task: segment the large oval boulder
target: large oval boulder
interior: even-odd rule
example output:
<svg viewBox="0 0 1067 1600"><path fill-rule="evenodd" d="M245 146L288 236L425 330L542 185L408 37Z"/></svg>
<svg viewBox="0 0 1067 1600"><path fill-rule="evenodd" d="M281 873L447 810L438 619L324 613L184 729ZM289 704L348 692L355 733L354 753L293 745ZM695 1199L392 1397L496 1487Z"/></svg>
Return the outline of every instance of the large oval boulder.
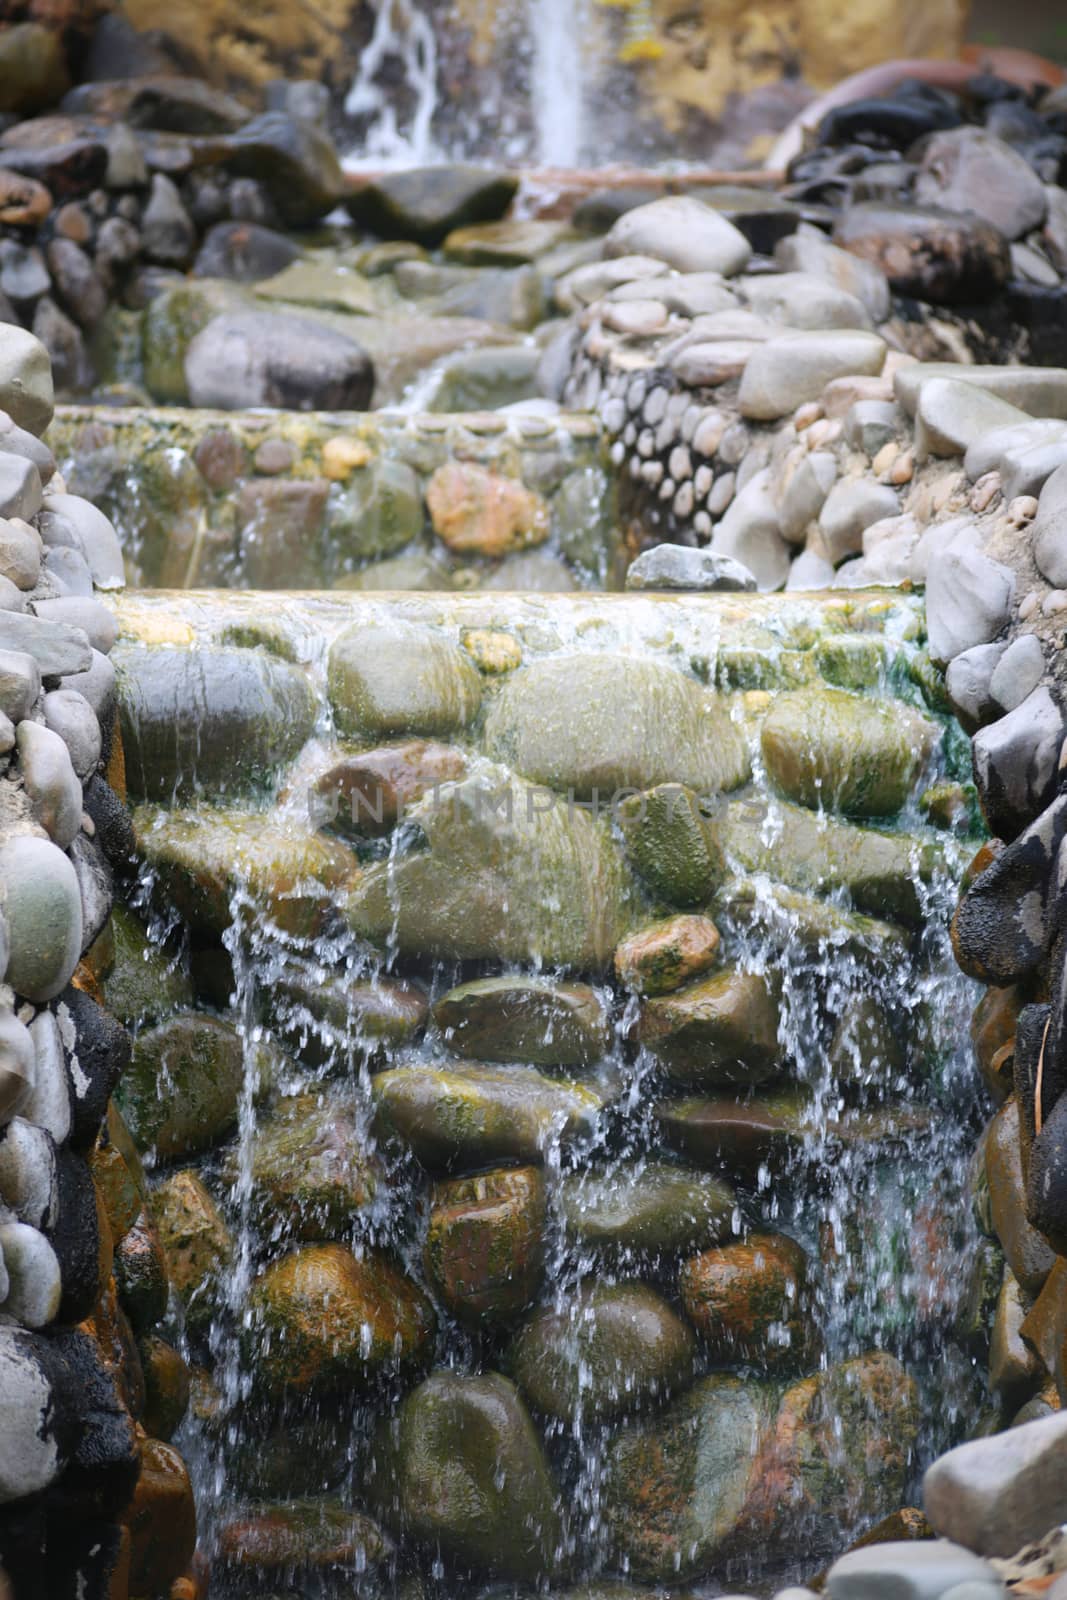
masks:
<svg viewBox="0 0 1067 1600"><path fill-rule="evenodd" d="M489 753L533 782L586 799L596 793L603 803L621 790L645 789L664 783L682 783L707 796L736 787L749 776L748 756L741 729L731 720L728 701L663 663L614 654L557 656L531 664L510 677L486 718L486 742Z"/></svg>
<svg viewBox="0 0 1067 1600"><path fill-rule="evenodd" d="M368 410L374 386L374 372L370 356L355 338L307 317L273 311L235 311L216 317L192 339L185 356L184 373L191 405L230 411L265 406L291 410Z"/></svg>
<svg viewBox="0 0 1067 1600"><path fill-rule="evenodd" d="M804 689L778 695L761 726L761 751L769 775L780 790L791 799L818 809L827 808L862 817L886 816L899 812L914 786L931 751L938 730L926 718L898 702L878 701L838 689Z"/></svg>

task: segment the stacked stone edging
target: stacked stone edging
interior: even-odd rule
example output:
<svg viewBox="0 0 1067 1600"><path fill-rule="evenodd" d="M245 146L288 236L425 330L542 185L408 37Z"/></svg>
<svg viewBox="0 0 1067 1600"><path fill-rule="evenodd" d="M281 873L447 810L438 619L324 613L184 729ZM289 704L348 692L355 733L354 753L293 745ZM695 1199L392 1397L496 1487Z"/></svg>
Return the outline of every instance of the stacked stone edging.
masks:
<svg viewBox="0 0 1067 1600"><path fill-rule="evenodd" d="M154 1595L167 1589L191 1561L196 1527L189 1479L180 1455L166 1441L181 1417L182 1362L154 1330L167 1309L167 1267L154 1229L137 1152L110 1098L130 1059L130 1037L100 1003L99 979L107 966L115 879L131 865L134 841L123 797L114 672L109 656L117 630L100 596L124 584L121 549L112 526L87 500L68 494L42 435L52 416L52 379L47 355L35 337L5 325L0 328L0 811L0 1546L0 1568L12 1583L14 1599Z"/></svg>

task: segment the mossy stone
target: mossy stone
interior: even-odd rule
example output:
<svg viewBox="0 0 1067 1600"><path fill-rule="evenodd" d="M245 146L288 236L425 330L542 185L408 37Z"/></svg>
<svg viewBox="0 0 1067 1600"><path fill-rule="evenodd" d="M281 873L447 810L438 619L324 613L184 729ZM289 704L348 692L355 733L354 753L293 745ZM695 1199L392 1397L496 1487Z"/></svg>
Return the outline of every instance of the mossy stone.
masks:
<svg viewBox="0 0 1067 1600"><path fill-rule="evenodd" d="M497 1062L512 1061L534 1066L577 1067L591 1066L609 1050L612 1036L607 1011L598 993L589 985L519 977L475 979L444 994L433 1007L433 1019L450 1049L463 1056Z"/></svg>
<svg viewBox="0 0 1067 1600"><path fill-rule="evenodd" d="M420 1161L432 1168L475 1165L506 1159L540 1163L553 1143L592 1131L607 1100L606 1089L595 1081L575 1082L547 1077L528 1067L480 1065L466 1062L439 1066L428 1064L395 1067L371 1079L377 1126L408 1144Z"/></svg>
<svg viewBox="0 0 1067 1600"><path fill-rule="evenodd" d="M673 1081L691 1087L731 1084L753 1085L772 1077L780 1070L779 1006L773 981L762 975L726 968L667 995L646 998L643 1003L638 1026L639 1039L655 1054Z"/></svg>
<svg viewBox="0 0 1067 1600"><path fill-rule="evenodd" d="M191 982L176 959L169 959L159 947L150 941L144 927L126 906L116 903L112 909L111 925L114 942L114 961L103 983L104 1001L109 1011L127 1026L157 1022L175 1011L188 1008L194 999Z"/></svg>
<svg viewBox="0 0 1067 1600"><path fill-rule="evenodd" d="M405 956L529 961L601 971L630 923L633 883L604 819L559 803L544 810L540 796L525 789L506 768L479 766L466 778L415 804L408 813L408 847L397 850L389 862L367 867L347 899L346 914L353 931L380 946L393 945Z"/></svg>
<svg viewBox="0 0 1067 1600"><path fill-rule="evenodd" d="M330 647L327 676L330 700L339 731L372 739L414 734L439 736L451 734L466 726L476 715L481 701L481 677L465 652L427 626L372 624L352 626L341 633Z"/></svg>
<svg viewBox="0 0 1067 1600"><path fill-rule="evenodd" d="M486 717L486 749L494 759L505 762L531 781L587 799L595 793L604 804L622 790L645 789L666 783L685 783L704 796L735 788L749 776L748 756L742 732L732 720L727 701L663 662L609 653L558 656L536 661L509 677Z"/></svg>
<svg viewBox="0 0 1067 1600"><path fill-rule="evenodd" d="M809 1367L817 1354L818 1342L809 1290L807 1253L786 1235L754 1233L744 1239L706 1251L684 1262L679 1275L679 1289L685 1313L716 1361L752 1365L766 1373Z"/></svg>
<svg viewBox="0 0 1067 1600"><path fill-rule="evenodd" d="M382 1173L369 1148L369 1137L349 1101L309 1093L283 1098L258 1120L251 1156L251 1197L255 1213L267 1235L309 1240L349 1237L378 1192ZM236 1158L231 1158L225 1170L232 1183L238 1178Z"/></svg>
<svg viewBox="0 0 1067 1600"><path fill-rule="evenodd" d="M327 545L331 560L338 566L394 555L417 538L424 531L425 515L419 480L412 468L402 461L382 457L355 472L348 484L332 493L327 510Z"/></svg>
<svg viewBox="0 0 1067 1600"><path fill-rule="evenodd" d="M672 782L623 800L617 809L617 818L631 861L656 898L677 906L696 906L706 903L725 876L726 867L722 852L702 810L699 797L689 788Z"/></svg>
<svg viewBox="0 0 1067 1600"><path fill-rule="evenodd" d="M543 1273L546 1217L545 1181L538 1167L495 1169L477 1176L438 1183L434 1188L424 1254L427 1275L452 1314L472 1324L507 1321L525 1309L535 1299Z"/></svg>
<svg viewBox="0 0 1067 1600"><path fill-rule="evenodd" d="M566 1236L584 1248L632 1259L652 1258L697 1248L730 1236L734 1227L735 1196L725 1183L702 1172L662 1162L640 1161L567 1174L560 1183L560 1204Z"/></svg>
<svg viewBox="0 0 1067 1600"><path fill-rule="evenodd" d="M789 798L812 808L825 808L860 817L883 817L895 814L906 803L937 737L937 728L911 708L898 702L881 701L835 689L813 689L778 695L763 721L760 738L763 760L771 780Z"/></svg>
<svg viewBox="0 0 1067 1600"><path fill-rule="evenodd" d="M394 1427L381 1431L376 1446L377 1467L373 1487L384 1514L421 1546L440 1554L459 1571L477 1571L515 1582L539 1582L559 1565L562 1530L559 1496L539 1436L512 1382L494 1372L474 1377L441 1370L427 1379L404 1400Z"/></svg>
<svg viewBox="0 0 1067 1600"><path fill-rule="evenodd" d="M231 1026L213 1018L192 1012L175 1016L154 1029L139 1034L134 1043L132 1061L118 1088L118 1101L132 1133L142 1149L152 1152L157 1161L181 1159L213 1147L236 1123L238 1102L244 1076L244 1052L240 1037Z"/></svg>
<svg viewBox="0 0 1067 1600"><path fill-rule="evenodd" d="M433 1330L433 1312L423 1293L381 1252L366 1249L360 1258L339 1244L308 1245L268 1265L253 1284L249 1298L249 1342L258 1386L272 1395L309 1395L372 1389L389 1372L409 1370L426 1355Z"/></svg>
<svg viewBox="0 0 1067 1600"><path fill-rule="evenodd" d="M187 1326L194 1332L205 1332L212 1320L221 1292L221 1281L232 1260L234 1247L232 1237L212 1197L196 1172L187 1169L170 1174L152 1193L152 1214L165 1252L171 1284L182 1302Z"/></svg>

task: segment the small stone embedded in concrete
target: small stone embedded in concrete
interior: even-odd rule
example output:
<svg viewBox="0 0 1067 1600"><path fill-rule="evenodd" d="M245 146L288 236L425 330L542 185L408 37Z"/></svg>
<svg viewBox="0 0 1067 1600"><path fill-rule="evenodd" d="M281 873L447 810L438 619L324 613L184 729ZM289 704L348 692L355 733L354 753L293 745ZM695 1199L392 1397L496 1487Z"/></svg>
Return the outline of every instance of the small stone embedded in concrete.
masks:
<svg viewBox="0 0 1067 1600"><path fill-rule="evenodd" d="M958 379L945 377L932 379L923 385L918 395L915 436L917 450L920 461L930 456L946 457L962 455L988 433L1016 426L1026 421L1026 414L994 394L967 382L965 378Z"/></svg>
<svg viewBox="0 0 1067 1600"><path fill-rule="evenodd" d="M34 1042L30 1031L12 1010L0 1010L0 1125L6 1123L21 1111L33 1092L36 1076L36 1062Z"/></svg>
<svg viewBox="0 0 1067 1600"><path fill-rule="evenodd" d="M98 587L107 590L124 587L125 575L121 546L114 528L109 519L87 500L80 496L66 493L51 493L44 496L43 511L39 525L42 539L46 546L52 545L73 547L83 556Z"/></svg>
<svg viewBox="0 0 1067 1600"><path fill-rule="evenodd" d="M34 656L22 650L0 648L0 709L13 723L17 723L29 715L41 692L41 671Z"/></svg>
<svg viewBox="0 0 1067 1600"><path fill-rule="evenodd" d="M898 515L899 505L897 494L892 488L862 479L839 481L831 488L821 509L818 520L826 553L829 559L836 564L848 556L863 551L863 532L874 523Z"/></svg>
<svg viewBox="0 0 1067 1600"><path fill-rule="evenodd" d="M996 718L1001 710L992 695L992 679L998 665L1009 647L1005 641L970 647L953 658L946 669L945 686L952 708L967 730L972 731L983 723Z"/></svg>
<svg viewBox="0 0 1067 1600"><path fill-rule="evenodd" d="M1000 836L1010 839L1044 810L1052 798L1065 727L1063 714L1047 687L1037 687L1008 714L978 731L972 743L973 767L983 809L992 829Z"/></svg>
<svg viewBox="0 0 1067 1600"><path fill-rule="evenodd" d="M51 362L45 346L32 334L14 325L6 323L0 326L0 406L16 425L39 437L51 422L54 410L54 394Z"/></svg>
<svg viewBox="0 0 1067 1600"><path fill-rule="evenodd" d="M17 518L27 521L35 516L42 506L43 492L38 471L35 465L21 456L4 452L0 437L0 518Z"/></svg>
<svg viewBox="0 0 1067 1600"><path fill-rule="evenodd" d="M48 840L20 837L0 846L0 905L8 926L10 945L7 980L17 994L39 1003L57 996L71 979L82 950L82 920L81 899L74 868L62 850Z"/></svg>
<svg viewBox="0 0 1067 1600"><path fill-rule="evenodd" d="M730 558L750 570L761 592L773 590L783 586L789 570L789 550L782 536L777 512L770 492L770 471L766 469L756 473L735 497L713 534L711 548L713 553Z"/></svg>

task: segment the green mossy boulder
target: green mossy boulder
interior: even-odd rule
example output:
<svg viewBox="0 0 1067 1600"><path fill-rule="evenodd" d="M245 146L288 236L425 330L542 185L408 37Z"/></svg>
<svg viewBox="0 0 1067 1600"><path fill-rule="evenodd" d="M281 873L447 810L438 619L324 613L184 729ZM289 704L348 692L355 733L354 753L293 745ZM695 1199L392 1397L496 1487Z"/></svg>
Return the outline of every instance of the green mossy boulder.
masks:
<svg viewBox="0 0 1067 1600"><path fill-rule="evenodd" d="M494 1066L463 1062L440 1067L430 1063L392 1068L371 1079L377 1126L407 1144L421 1162L430 1167L474 1166L504 1159L540 1163L555 1141L566 1141L592 1131L608 1099L608 1088L597 1081L575 1082L546 1077L530 1067Z"/></svg>
<svg viewBox="0 0 1067 1600"><path fill-rule="evenodd" d="M346 914L353 931L380 946L394 944L403 956L529 961L602 971L629 923L633 884L605 820L561 803L542 808L543 796L524 788L506 768L480 766L465 779L414 805L408 814L409 842L387 863L368 866L346 901Z"/></svg>
<svg viewBox="0 0 1067 1600"><path fill-rule="evenodd" d="M118 1103L138 1146L161 1163L201 1153L219 1142L236 1124L239 1098L244 1077L244 1053L241 1038L231 1026L208 1016L189 1012L174 1016L154 1029L140 1033L134 1043L132 1059L117 1092Z"/></svg>
<svg viewBox="0 0 1067 1600"><path fill-rule="evenodd" d="M106 1008L126 1026L140 1025L158 1022L171 1013L190 1007L193 1001L192 984L177 959L168 958L160 947L150 940L144 927L126 906L116 903L112 909L111 923L114 945L114 961L102 985Z"/></svg>
<svg viewBox="0 0 1067 1600"><path fill-rule="evenodd" d="M822 688L779 694L762 722L760 740L763 762L772 781L788 798L812 808L833 810L858 817L884 817L896 814L907 801L932 750L938 731L935 725L901 702L876 700L836 689Z"/></svg>
<svg viewBox="0 0 1067 1600"><path fill-rule="evenodd" d="M695 1249L732 1235L736 1202L732 1190L722 1181L691 1169L653 1161L639 1161L571 1173L561 1179L559 1201L566 1235L581 1247L625 1258L644 1259Z"/></svg>
<svg viewBox="0 0 1067 1600"><path fill-rule="evenodd" d="M468 725L477 713L481 698L481 678L468 655L440 634L425 626L369 623L352 626L341 633L330 647L328 663L328 693L340 732L373 739L413 734L436 736L449 735Z"/></svg>
<svg viewBox="0 0 1067 1600"><path fill-rule="evenodd" d="M617 805L616 816L632 863L655 897L677 906L698 906L707 902L722 881L726 870L721 848L693 790L677 783L667 783L641 794L630 796Z"/></svg>
<svg viewBox="0 0 1067 1600"><path fill-rule="evenodd" d="M251 1152L251 1196L253 1208L264 1233L306 1240L349 1238L377 1194L381 1178L380 1168L368 1148L369 1138L349 1099L308 1093L282 1099L258 1119ZM239 1164L235 1154L228 1162L224 1172L231 1185L239 1179Z"/></svg>

